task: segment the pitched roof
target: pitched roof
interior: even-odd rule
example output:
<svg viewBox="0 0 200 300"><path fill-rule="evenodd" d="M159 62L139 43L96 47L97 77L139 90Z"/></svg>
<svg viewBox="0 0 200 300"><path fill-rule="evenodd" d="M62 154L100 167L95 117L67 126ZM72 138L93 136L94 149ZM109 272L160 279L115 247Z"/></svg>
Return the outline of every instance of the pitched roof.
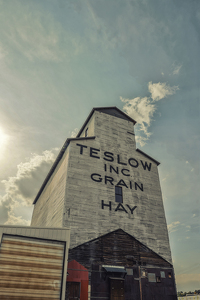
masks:
<svg viewBox="0 0 200 300"><path fill-rule="evenodd" d="M88 117L81 128L77 135L78 138L81 134L87 123L88 123L94 112L94 111L98 111L103 113L117 117L125 120L130 121L135 125L136 123L137 122L122 111L115 106L111 106L113 107L99 107L93 108Z"/></svg>
<svg viewBox="0 0 200 300"><path fill-rule="evenodd" d="M92 139L96 138L94 137L81 137L80 139L80 136L85 126L88 122L93 114L95 110L111 115L133 122L135 125L136 121L131 118L119 109L117 107L113 106L114 107L99 107L93 108L88 117L84 123L76 137L77 138L68 138L65 142L55 161L45 179L40 189L33 202L33 204L35 204L40 196L43 190L54 171L66 150L71 140Z"/></svg>
<svg viewBox="0 0 200 300"><path fill-rule="evenodd" d="M57 166L59 162L63 156L67 148L70 143L70 141L75 140L79 140L77 141L84 140L95 139L95 137L93 135L92 137L88 137L74 138L68 138L65 142L58 155L50 170L45 179L42 185L33 202L33 204L35 204L40 196L42 192L50 178Z"/></svg>
<svg viewBox="0 0 200 300"><path fill-rule="evenodd" d="M113 251L117 246L117 250L115 254L115 259L119 260L121 263L127 260L136 260L141 259L146 262L152 264L159 265L164 264L165 266L172 267L171 263L157 253L141 242L132 235L131 235L120 228L118 229L100 236L94 239L88 241L73 248L69 249L69 259L74 259L78 261L82 264L86 266L91 260L91 253L93 253L92 256L93 263L101 260L102 254L109 264L112 264L113 256Z"/></svg>

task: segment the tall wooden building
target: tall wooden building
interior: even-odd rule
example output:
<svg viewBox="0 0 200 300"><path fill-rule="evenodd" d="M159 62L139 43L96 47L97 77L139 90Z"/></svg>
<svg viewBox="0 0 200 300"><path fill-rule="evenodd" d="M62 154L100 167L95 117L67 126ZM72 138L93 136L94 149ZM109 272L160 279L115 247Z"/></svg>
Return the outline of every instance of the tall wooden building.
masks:
<svg viewBox="0 0 200 300"><path fill-rule="evenodd" d="M176 298L175 284L168 235L158 172L159 162L142 151L136 148L134 129L135 121L115 107L93 108L76 138L67 139L36 197L34 201L34 208L31 226L37 226L70 227L71 231L69 260L75 261L72 265L82 265L81 269L73 270L78 272L74 277L79 278L78 284L68 280L68 298L75 298L79 293L81 300L87 299L81 292L81 278L85 277L81 275L88 270L88 279L84 283L88 282L88 294L90 299L136 299L140 300L161 299L171 300Z"/></svg>

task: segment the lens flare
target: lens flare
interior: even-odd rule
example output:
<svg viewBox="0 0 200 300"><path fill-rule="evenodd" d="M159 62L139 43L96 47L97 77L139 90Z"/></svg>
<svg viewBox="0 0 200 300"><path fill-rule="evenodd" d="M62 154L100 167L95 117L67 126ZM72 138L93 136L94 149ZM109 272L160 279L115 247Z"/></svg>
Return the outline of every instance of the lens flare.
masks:
<svg viewBox="0 0 200 300"><path fill-rule="evenodd" d="M0 151L3 149L7 141L8 137L4 132L1 127L0 129Z"/></svg>

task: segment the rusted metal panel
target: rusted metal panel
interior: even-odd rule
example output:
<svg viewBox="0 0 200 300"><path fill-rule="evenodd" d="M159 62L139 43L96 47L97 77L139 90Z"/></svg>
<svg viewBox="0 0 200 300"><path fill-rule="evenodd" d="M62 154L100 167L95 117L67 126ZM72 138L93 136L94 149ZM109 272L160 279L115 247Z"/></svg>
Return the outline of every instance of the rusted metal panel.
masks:
<svg viewBox="0 0 200 300"><path fill-rule="evenodd" d="M0 299L21 300L25 299L28 300L36 300L45 299L60 300L61 294L62 275L65 249L65 244L62 242L37 239L26 237L15 236L4 234L2 238L0 250Z"/></svg>

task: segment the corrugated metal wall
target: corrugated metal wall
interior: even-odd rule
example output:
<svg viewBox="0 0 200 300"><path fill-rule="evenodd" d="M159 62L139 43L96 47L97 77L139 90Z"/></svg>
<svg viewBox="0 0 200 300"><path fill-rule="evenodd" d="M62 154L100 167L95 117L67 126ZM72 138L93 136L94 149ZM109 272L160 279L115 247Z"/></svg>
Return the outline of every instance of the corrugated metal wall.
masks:
<svg viewBox="0 0 200 300"><path fill-rule="evenodd" d="M44 299L59 300L61 291L62 273L64 254L64 243L31 238L8 235L3 235L3 236L0 248L0 299L3 300L45 300Z"/></svg>

